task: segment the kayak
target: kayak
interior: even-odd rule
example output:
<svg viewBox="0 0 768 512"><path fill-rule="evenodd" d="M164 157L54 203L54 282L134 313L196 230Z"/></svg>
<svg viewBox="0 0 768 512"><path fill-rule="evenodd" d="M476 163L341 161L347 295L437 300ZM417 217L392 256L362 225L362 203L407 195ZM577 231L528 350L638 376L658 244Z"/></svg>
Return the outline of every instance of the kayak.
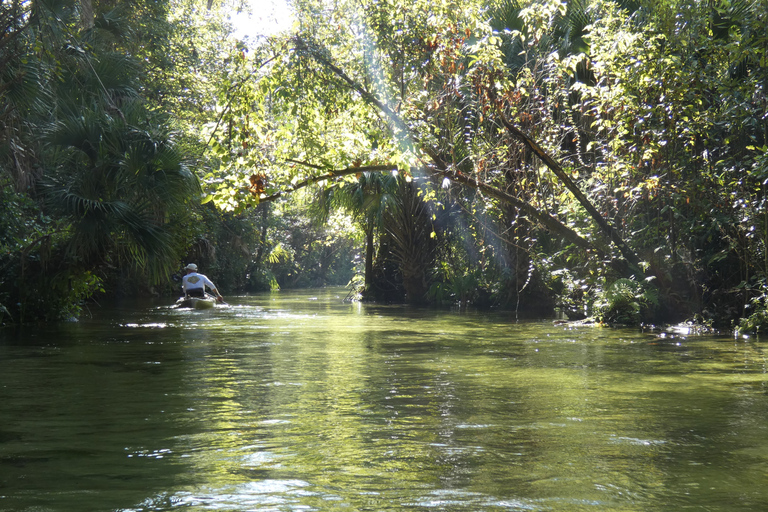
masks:
<svg viewBox="0 0 768 512"><path fill-rule="evenodd" d="M191 297L182 297L178 299L175 305L176 308L205 309L209 309L214 307L216 303L215 297L210 296L206 296L205 298Z"/></svg>

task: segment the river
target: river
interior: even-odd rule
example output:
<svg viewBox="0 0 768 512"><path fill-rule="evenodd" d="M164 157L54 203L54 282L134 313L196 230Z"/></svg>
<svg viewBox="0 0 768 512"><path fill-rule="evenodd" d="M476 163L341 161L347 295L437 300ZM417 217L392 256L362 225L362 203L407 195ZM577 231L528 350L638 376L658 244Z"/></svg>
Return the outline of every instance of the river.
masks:
<svg viewBox="0 0 768 512"><path fill-rule="evenodd" d="M0 331L0 511L385 511L757 511L768 507L768 364L764 342L729 336L657 336L639 331L554 325L552 320L516 321L511 314L446 311L344 302L345 290L327 289L229 297L230 306L206 311L173 310L158 301L97 308L78 323Z"/></svg>

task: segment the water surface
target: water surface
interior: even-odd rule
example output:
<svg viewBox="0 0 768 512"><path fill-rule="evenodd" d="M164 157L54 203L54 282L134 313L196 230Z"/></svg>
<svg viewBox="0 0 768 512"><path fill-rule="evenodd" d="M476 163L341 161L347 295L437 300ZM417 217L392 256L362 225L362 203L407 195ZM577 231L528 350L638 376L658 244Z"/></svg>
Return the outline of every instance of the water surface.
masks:
<svg viewBox="0 0 768 512"><path fill-rule="evenodd" d="M699 336L659 338L639 331L553 325L551 320L517 322L508 314L468 313L350 304L341 289L229 297L231 307L205 311L172 310L159 303L136 303L97 309L81 323L0 331L0 511L149 511L174 510L292 511L297 510L452 511L747 511L764 510L768 501L768 381L765 345L758 340Z"/></svg>

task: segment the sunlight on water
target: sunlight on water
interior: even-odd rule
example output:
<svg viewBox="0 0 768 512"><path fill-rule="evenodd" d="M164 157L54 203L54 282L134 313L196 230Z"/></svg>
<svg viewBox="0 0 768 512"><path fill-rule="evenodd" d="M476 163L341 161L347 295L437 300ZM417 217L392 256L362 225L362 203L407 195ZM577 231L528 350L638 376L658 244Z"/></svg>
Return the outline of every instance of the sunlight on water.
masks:
<svg viewBox="0 0 768 512"><path fill-rule="evenodd" d="M550 321L516 323L505 314L447 312L344 303L345 289L229 297L230 307L200 311L171 309L160 304L136 304L102 312L79 324L3 332L0 344L0 510L126 511L191 510L480 510L594 511L760 510L768 500L768 367L763 344L757 340L690 336L659 337L635 331L556 326Z"/></svg>

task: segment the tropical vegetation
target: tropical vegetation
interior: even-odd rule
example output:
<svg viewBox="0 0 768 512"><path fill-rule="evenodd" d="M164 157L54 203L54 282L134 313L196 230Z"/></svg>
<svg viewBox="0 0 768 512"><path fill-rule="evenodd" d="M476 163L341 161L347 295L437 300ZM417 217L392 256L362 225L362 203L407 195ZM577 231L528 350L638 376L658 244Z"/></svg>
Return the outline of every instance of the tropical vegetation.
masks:
<svg viewBox="0 0 768 512"><path fill-rule="evenodd" d="M0 175L2 186L0 233L0 314L9 322L68 318L99 294L173 293L173 275L193 259L226 291L351 283L363 300L503 308L540 317L559 309L571 318L593 317L607 323L650 323L687 320L755 332L768 329L768 139L768 63L767 6L764 0L567 0L361 0L293 0L291 30L238 41L225 17L242 4L185 0L113 2L49 0L2 3Z"/></svg>

